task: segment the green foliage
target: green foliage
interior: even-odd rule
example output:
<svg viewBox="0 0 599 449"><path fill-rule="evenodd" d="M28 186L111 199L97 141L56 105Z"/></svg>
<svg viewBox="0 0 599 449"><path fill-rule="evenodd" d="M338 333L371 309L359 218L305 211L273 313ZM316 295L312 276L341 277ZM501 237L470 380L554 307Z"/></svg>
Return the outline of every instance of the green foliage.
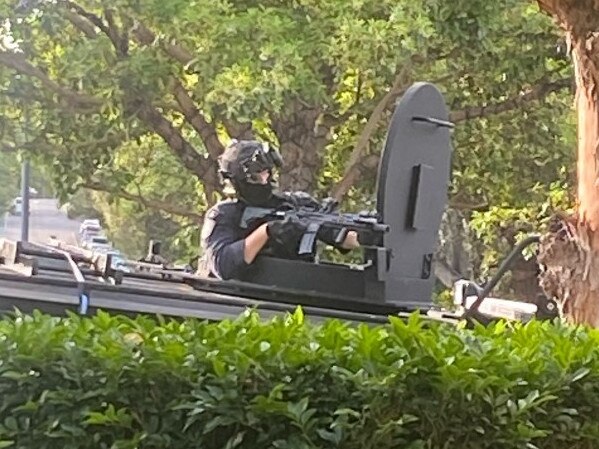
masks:
<svg viewBox="0 0 599 449"><path fill-rule="evenodd" d="M26 2L38 6L15 14L14 0L0 0L0 16L10 19L1 25L2 47L19 46L25 57L64 89L102 101L100 107L85 108L39 79L18 73L0 64L0 117L3 141L24 143L40 162L51 168L53 182L63 199L90 181L99 182L113 195L123 190L199 212L206 208L203 181L184 168L180 159L137 114L135 97L150 101L203 158L209 150L199 134L182 115L172 90L172 79L178 80L222 140L232 133L228 124L254 124L255 135L268 136L276 143L290 142L301 147L300 155L288 154L291 168L308 168L309 178L305 183L326 196L343 174L350 155L371 114L403 70L406 82L430 80L442 88L452 113L472 106L487 108L518 97L533 87L569 76L572 70L557 29L534 3L519 0L401 1L325 0L243 1L205 0L187 1L139 0L77 1L78 5L103 18L106 7L112 9L116 25L129 34L128 56L118 57L108 37L101 33L91 39L70 21L65 2ZM559 92L538 103L528 103L500 115L460 122L454 136L454 168L451 198L464 209L477 205L527 209L529 204L545 201L550 184L562 178L562 167L573 167L573 122L570 93ZM136 214L151 215L146 206L137 207L103 198L96 206L117 226L128 226L135 235L191 242L188 219L168 218L158 236L148 236ZM374 189L375 169L368 170L349 194L345 206L362 210ZM388 106L366 152L375 155L380 151L391 110ZM140 45L134 38L137 21L157 36L149 45ZM184 64L166 55L165 45L184 50L193 58ZM317 144L309 140L317 129L328 137Z"/></svg>
<svg viewBox="0 0 599 449"><path fill-rule="evenodd" d="M549 199L549 192L561 187L567 192L574 186L576 143L574 114L570 107L571 98L569 94L564 93L548 98L545 106L525 111L516 111L470 122L458 128L455 134L456 153L453 162L453 181L452 192L455 199L490 208L506 205L515 208L526 208L535 203L546 203Z"/></svg>
<svg viewBox="0 0 599 449"><path fill-rule="evenodd" d="M77 218L83 220L83 219L92 218L103 220L102 214L93 206L93 200L92 193L86 190L80 190L70 197L68 202L66 205L66 211L69 218Z"/></svg>
<svg viewBox="0 0 599 449"><path fill-rule="evenodd" d="M0 440L4 448L95 448L332 448L500 448L586 448L598 445L599 381L598 332L545 323L504 324L467 330L422 321L415 316L406 321L394 317L386 327L352 326L333 320L318 326L305 322L301 312L264 323L251 313L234 322L160 321L142 317L133 320L100 313L91 319L72 316L61 319L37 314L0 321Z"/></svg>
<svg viewBox="0 0 599 449"><path fill-rule="evenodd" d="M11 200L18 195L20 184L20 165L17 160L16 155L12 154L0 153L0 214L3 214L7 209Z"/></svg>
<svg viewBox="0 0 599 449"><path fill-rule="evenodd" d="M145 208L140 204L136 202L112 198L106 193L92 193L92 204L96 204L103 217L103 222L114 245L130 257L136 259L146 254L149 238L153 238L162 242L164 250L161 254L169 260L187 262L197 254L199 246L199 231L197 223L191 220L179 219L163 212Z"/></svg>
<svg viewBox="0 0 599 449"><path fill-rule="evenodd" d="M0 151L0 215L6 211L14 198L20 195L21 189L21 161L16 152L10 152L4 153ZM38 191L39 196L46 197L51 197L53 193L48 177L45 173L44 168L34 165L30 167L30 186L34 188Z"/></svg>
<svg viewBox="0 0 599 449"><path fill-rule="evenodd" d="M574 199L567 183L555 182L550 184L549 190L545 192L545 186L538 184L529 192L532 197L537 195L546 197L546 201L538 202L531 202L520 207L511 207L507 204L491 207L487 211L473 212L469 224L478 239L477 243L480 247L480 251L483 256L481 263L481 274L486 274L488 268L497 266L500 262L516 243L528 235L535 233L541 233L546 231L549 220L556 212L573 212ZM524 255L529 257L533 254L528 253Z"/></svg>

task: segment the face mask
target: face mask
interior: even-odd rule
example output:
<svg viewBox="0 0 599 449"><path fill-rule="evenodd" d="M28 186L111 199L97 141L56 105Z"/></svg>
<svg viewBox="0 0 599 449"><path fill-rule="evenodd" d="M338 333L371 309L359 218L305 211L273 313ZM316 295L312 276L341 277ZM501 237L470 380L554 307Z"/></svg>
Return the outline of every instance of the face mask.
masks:
<svg viewBox="0 0 599 449"><path fill-rule="evenodd" d="M251 206L268 206L269 201L272 197L273 188L270 183L264 184L257 184L241 183L237 189L239 198Z"/></svg>

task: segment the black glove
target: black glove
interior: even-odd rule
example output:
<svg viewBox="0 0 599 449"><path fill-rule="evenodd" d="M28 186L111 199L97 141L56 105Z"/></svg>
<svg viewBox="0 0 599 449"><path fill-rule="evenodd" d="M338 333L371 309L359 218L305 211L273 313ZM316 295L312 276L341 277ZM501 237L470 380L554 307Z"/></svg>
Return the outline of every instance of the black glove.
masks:
<svg viewBox="0 0 599 449"><path fill-rule="evenodd" d="M344 254L349 252L351 250L341 247L347 237L348 229L341 229L334 227L321 226L318 231L317 238L322 242L326 244L334 247L342 253Z"/></svg>
<svg viewBox="0 0 599 449"><path fill-rule="evenodd" d="M300 241L307 229L307 225L297 218L292 215L288 215L282 220L277 220L268 222L266 230L269 237L269 241L275 251L283 251L286 256L292 256L297 254Z"/></svg>

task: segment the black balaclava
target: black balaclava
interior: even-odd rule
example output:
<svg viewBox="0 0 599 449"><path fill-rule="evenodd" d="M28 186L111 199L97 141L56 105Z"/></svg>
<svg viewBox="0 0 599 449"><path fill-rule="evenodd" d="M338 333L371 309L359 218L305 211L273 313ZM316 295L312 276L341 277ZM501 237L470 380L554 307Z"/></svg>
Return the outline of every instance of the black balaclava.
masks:
<svg viewBox="0 0 599 449"><path fill-rule="evenodd" d="M223 178L229 179L236 191L238 199L252 206L265 207L270 207L272 202L274 189L276 184L273 175L273 169L282 165L282 160L276 150L270 150L259 141L234 141L225 151L220 159L220 170ZM270 172L266 185L253 182L254 176L265 170Z"/></svg>
<svg viewBox="0 0 599 449"><path fill-rule="evenodd" d="M248 204L254 206L261 206L266 207L270 204L273 194L274 187L270 177L268 183L264 184L251 184L243 181L234 183L239 199Z"/></svg>

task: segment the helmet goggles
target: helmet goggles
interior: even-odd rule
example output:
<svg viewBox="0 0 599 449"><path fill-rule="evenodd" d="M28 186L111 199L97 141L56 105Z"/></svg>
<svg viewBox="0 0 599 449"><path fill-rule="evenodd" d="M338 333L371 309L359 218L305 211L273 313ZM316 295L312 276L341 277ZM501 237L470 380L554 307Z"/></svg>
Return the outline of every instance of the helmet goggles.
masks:
<svg viewBox="0 0 599 449"><path fill-rule="evenodd" d="M265 171L269 171L269 179L272 174L272 170L282 166L282 159L279 153L275 150L269 148L267 144L266 144L261 147L256 148L249 158L246 159L240 164L243 171L246 182L252 184L263 184L263 177L260 175Z"/></svg>

